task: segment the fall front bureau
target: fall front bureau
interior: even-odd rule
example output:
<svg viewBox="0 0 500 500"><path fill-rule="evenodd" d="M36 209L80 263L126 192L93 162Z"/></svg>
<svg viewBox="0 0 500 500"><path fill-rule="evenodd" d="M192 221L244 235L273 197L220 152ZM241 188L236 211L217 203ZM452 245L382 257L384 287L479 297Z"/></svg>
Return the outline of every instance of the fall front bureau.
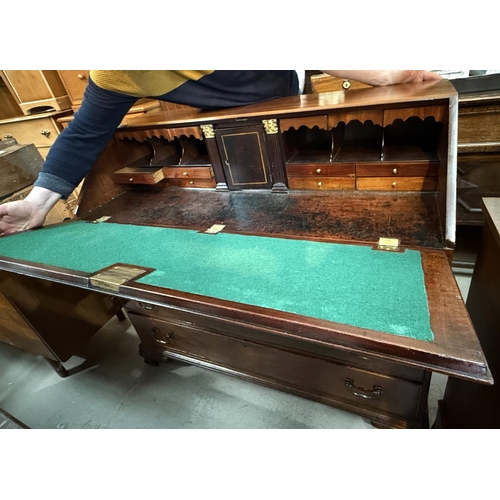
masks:
<svg viewBox="0 0 500 500"><path fill-rule="evenodd" d="M139 353L153 365L172 357L356 412L382 427L428 427L427 396L432 371L491 385L492 378L449 264L454 245L456 193L456 135L457 95L447 82L352 91L285 99L221 112L186 112L137 118L119 130L84 182L78 222L0 239L0 267L8 273L23 274L93 291L122 300L141 340ZM72 242L78 253L58 252L49 239ZM80 256L97 256L93 262L77 262ZM204 232L217 225L221 232Z"/></svg>

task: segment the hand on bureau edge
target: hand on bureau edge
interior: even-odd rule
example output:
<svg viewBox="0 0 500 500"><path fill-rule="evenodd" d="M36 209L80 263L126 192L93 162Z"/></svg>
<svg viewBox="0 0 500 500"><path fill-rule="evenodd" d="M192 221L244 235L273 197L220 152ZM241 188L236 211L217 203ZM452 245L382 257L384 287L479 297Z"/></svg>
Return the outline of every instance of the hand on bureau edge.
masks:
<svg viewBox="0 0 500 500"><path fill-rule="evenodd" d="M51 191L44 188L35 186L28 196L23 200L14 201L0 205L0 235L6 235L15 233L41 226L50 210L62 195Z"/></svg>
<svg viewBox="0 0 500 500"><path fill-rule="evenodd" d="M374 86L381 86L405 83L417 82L442 79L442 76L437 73L425 70L320 70L326 73L341 78L345 78L354 80Z"/></svg>

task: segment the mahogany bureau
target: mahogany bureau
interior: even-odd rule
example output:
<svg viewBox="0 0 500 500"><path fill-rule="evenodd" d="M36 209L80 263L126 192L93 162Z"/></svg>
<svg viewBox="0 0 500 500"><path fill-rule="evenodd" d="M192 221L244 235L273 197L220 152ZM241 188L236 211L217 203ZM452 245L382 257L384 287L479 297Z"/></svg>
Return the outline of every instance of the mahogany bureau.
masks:
<svg viewBox="0 0 500 500"><path fill-rule="evenodd" d="M139 351L147 363L157 364L172 357L354 412L382 427L428 427L427 400L432 371L484 384L493 384L491 374L449 265L455 244L458 95L448 81L442 81L306 95L221 111L175 110L127 118L86 178L81 192L79 220L0 239L0 269L13 276L26 275L119 298L123 303L140 339ZM76 243L79 255L50 251L52 238Z"/></svg>

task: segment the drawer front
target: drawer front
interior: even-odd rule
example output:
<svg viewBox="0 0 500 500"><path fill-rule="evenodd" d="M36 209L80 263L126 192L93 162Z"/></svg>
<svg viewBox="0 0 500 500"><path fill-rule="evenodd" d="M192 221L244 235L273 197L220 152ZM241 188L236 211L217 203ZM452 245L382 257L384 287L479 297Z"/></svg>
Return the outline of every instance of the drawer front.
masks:
<svg viewBox="0 0 500 500"><path fill-rule="evenodd" d="M47 156L50 149L50 147L38 147L37 149L40 154L44 160L45 160Z"/></svg>
<svg viewBox="0 0 500 500"><path fill-rule="evenodd" d="M299 177L290 176L288 179L289 188L299 190L355 190L355 181L354 177Z"/></svg>
<svg viewBox="0 0 500 500"><path fill-rule="evenodd" d="M214 179L200 179L178 178L174 178L170 179L165 179L160 183L174 186L180 187L191 188L215 188L216 184Z"/></svg>
<svg viewBox="0 0 500 500"><path fill-rule="evenodd" d="M328 399L352 408L360 407L408 419L416 419L422 387L418 384L383 375L338 364L325 359L238 339L131 313L129 316L143 343L158 346L164 351L191 357L242 373L279 386L283 389L294 390L309 395Z"/></svg>
<svg viewBox="0 0 500 500"><path fill-rule="evenodd" d="M59 133L59 131L50 118L41 118L43 119L26 120L15 122L0 124L0 137L3 138L13 137L17 140L18 144L34 144L37 148L42 147L50 147L54 142Z"/></svg>
<svg viewBox="0 0 500 500"><path fill-rule="evenodd" d="M351 163L333 164L303 163L299 164L288 164L286 168L288 176L311 176L315 177L320 176L334 177L349 176L354 176L355 172L355 164Z"/></svg>
<svg viewBox="0 0 500 500"><path fill-rule="evenodd" d="M231 337L263 344L280 346L288 349L328 358L338 363L345 364L369 371L375 371L398 378L403 378L420 383L424 380L424 373L421 369L389 362L382 359L365 356L355 353L315 344L268 332L260 329L256 326L207 315L193 311L185 311L174 308L162 307L145 302L129 301L126 305L126 309L135 316L140 315L158 319L168 323L176 324L190 328L200 329L215 333L226 334Z"/></svg>
<svg viewBox="0 0 500 500"><path fill-rule="evenodd" d="M209 167L194 167L176 168L164 167L163 170L164 178L169 179L209 179L213 177L213 170Z"/></svg>
<svg viewBox="0 0 500 500"><path fill-rule="evenodd" d="M82 101L84 92L89 80L89 70L58 70L59 74L68 93L71 100L72 104L79 103Z"/></svg>
<svg viewBox="0 0 500 500"><path fill-rule="evenodd" d="M391 162L386 164L376 163L360 163L356 164L356 176L363 177L437 177L440 164L439 162L423 162L407 163Z"/></svg>
<svg viewBox="0 0 500 500"><path fill-rule="evenodd" d="M437 187L437 178L429 177L399 177L396 179L388 177L361 177L356 179L356 186L358 190L391 191L435 191Z"/></svg>

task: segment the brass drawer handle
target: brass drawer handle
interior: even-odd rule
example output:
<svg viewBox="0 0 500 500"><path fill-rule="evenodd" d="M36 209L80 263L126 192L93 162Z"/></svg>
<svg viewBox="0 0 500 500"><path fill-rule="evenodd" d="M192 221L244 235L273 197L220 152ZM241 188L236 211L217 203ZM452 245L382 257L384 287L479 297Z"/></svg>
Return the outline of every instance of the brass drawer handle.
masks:
<svg viewBox="0 0 500 500"><path fill-rule="evenodd" d="M321 169L319 167L317 170L316 168L316 173L320 174L321 173Z"/></svg>
<svg viewBox="0 0 500 500"><path fill-rule="evenodd" d="M351 85L350 81L346 80L342 83L342 87L346 90L349 89Z"/></svg>
<svg viewBox="0 0 500 500"><path fill-rule="evenodd" d="M396 185L396 182L393 182L392 185L392 187L396 187L397 183Z"/></svg>
<svg viewBox="0 0 500 500"><path fill-rule="evenodd" d="M45 136L45 137L49 138L51 134L51 131L46 129L44 129L40 131L41 135Z"/></svg>
<svg viewBox="0 0 500 500"><path fill-rule="evenodd" d="M164 343L164 344L168 343L168 339L172 337L173 334L170 332L162 332L160 329L156 327L152 327L150 331L150 332L154 337L157 342Z"/></svg>
<svg viewBox="0 0 500 500"><path fill-rule="evenodd" d="M322 186L322 182L318 182L318 186L321 187Z"/></svg>
<svg viewBox="0 0 500 500"><path fill-rule="evenodd" d="M10 134L5 134L4 137L4 139L9 139L14 137Z"/></svg>
<svg viewBox="0 0 500 500"><path fill-rule="evenodd" d="M83 80L85 80L85 76L82 74L77 74L78 79Z"/></svg>
<svg viewBox="0 0 500 500"><path fill-rule="evenodd" d="M188 171L187 173L186 171L181 174L184 176L188 176Z"/></svg>
<svg viewBox="0 0 500 500"><path fill-rule="evenodd" d="M355 386L353 379L345 378L344 381L344 385L349 388L353 389L352 391L353 395L366 399L374 399L383 394L381 386L373 386L372 390Z"/></svg>
<svg viewBox="0 0 500 500"><path fill-rule="evenodd" d="M149 310L150 310L154 309L154 305L146 303L140 302L138 302L139 306L144 309Z"/></svg>
<svg viewBox="0 0 500 500"><path fill-rule="evenodd" d="M398 170L397 172L397 168L394 168L392 172L394 173L392 174L397 174Z"/></svg>

